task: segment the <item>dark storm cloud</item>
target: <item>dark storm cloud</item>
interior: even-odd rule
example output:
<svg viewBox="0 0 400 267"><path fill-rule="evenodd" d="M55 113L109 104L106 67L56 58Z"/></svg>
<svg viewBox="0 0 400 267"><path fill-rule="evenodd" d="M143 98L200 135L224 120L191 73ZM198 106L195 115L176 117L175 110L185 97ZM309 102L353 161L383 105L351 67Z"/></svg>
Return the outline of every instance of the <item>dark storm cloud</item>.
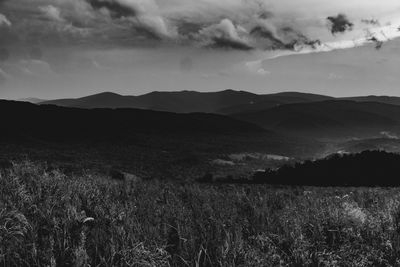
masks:
<svg viewBox="0 0 400 267"><path fill-rule="evenodd" d="M130 27L132 31L132 35L136 35L140 38L146 38L152 40L156 40L171 39L174 35L174 30L169 27L167 19L160 15L158 11L158 6L154 1L150 0L146 1L132 0L86 0L94 10L97 11L99 16L103 16L109 14L115 25L125 27Z"/></svg>
<svg viewBox="0 0 400 267"><path fill-rule="evenodd" d="M258 38L260 38L264 39L265 45L267 47L274 50L277 49L281 49L283 48L287 45L275 35L270 29L267 29L261 26L255 26L250 32L250 34Z"/></svg>
<svg viewBox="0 0 400 267"><path fill-rule="evenodd" d="M327 17L327 19L330 23L330 30L332 34L341 33L343 33L347 31L351 31L353 28L354 24L351 22L349 20L345 14L339 14L336 16L331 16Z"/></svg>
<svg viewBox="0 0 400 267"><path fill-rule="evenodd" d="M110 12L110 16L114 18L119 18L136 16L137 15L137 11L133 9L134 8L122 4L117 1L111 0L87 0L87 1L94 9L98 10L103 8L109 11Z"/></svg>
<svg viewBox="0 0 400 267"><path fill-rule="evenodd" d="M251 30L250 34L256 37L264 39L266 49L280 49L295 50L299 46L309 46L314 48L321 44L320 40L312 40L307 37L303 34L290 27L284 27L273 32L272 30L266 27L260 26L256 26Z"/></svg>
<svg viewBox="0 0 400 267"><path fill-rule="evenodd" d="M1 13L12 22L12 26L0 26L0 46L6 47L16 44L27 47L33 45L42 47L51 46L67 46L108 47L132 47L189 46L246 51L255 49L262 50L289 50L296 51L305 47L317 50L321 43L316 37L322 36L327 32L326 24L321 23L325 16L314 19L297 19L295 13L282 15L262 0L226 0L222 1L200 0L63 0L22 0L14 1L0 0ZM331 34L343 33L352 30L354 25L343 13L328 18ZM377 20L362 20L358 17L358 23L378 27Z"/></svg>
<svg viewBox="0 0 400 267"><path fill-rule="evenodd" d="M196 38L206 47L217 49L229 49L242 50L246 51L254 49L247 37L247 33L245 29L241 26L236 24L232 21L228 19L223 19L218 23L211 25L200 30L195 38Z"/></svg>
<svg viewBox="0 0 400 267"><path fill-rule="evenodd" d="M159 6L166 7L156 0L66 0L52 1L48 0L15 2L0 0L0 5L4 4L4 9L14 16L22 17L24 19L17 20L11 29L0 28L0 45L19 43L23 45L40 44L44 46L77 45L100 46L150 46L157 44L201 46L214 49L241 50L245 51L255 49L269 50L282 49L293 49L294 45L301 44L306 45L311 42L305 41L304 35L283 34L284 36L276 36L264 27L258 26L259 22L269 22L274 16L273 12L267 9L259 2L242 2L238 0L232 0L231 5L227 2L222 4L216 3L218 13L210 15L202 11L189 11L195 4L177 8L176 14L163 13ZM204 3L198 5L204 9L208 6ZM239 16L233 16L236 12L244 14ZM232 8L241 8L236 11ZM241 4L235 7L235 3ZM227 13L225 19L223 13Z"/></svg>
<svg viewBox="0 0 400 267"><path fill-rule="evenodd" d="M320 45L321 45L321 41L317 39L315 40L309 38L297 30L291 27L285 27L279 30L279 31L283 38L284 39L288 40L285 44L285 48L293 50L295 50L297 46L308 46L314 48L315 48Z"/></svg>

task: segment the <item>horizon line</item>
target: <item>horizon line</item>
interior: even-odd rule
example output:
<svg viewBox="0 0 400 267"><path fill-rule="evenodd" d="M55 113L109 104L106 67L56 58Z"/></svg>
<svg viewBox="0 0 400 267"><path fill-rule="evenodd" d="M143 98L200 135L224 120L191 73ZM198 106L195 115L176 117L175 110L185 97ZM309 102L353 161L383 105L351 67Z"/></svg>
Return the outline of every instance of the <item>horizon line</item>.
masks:
<svg viewBox="0 0 400 267"><path fill-rule="evenodd" d="M256 95L261 96L270 95L274 95L287 93L300 94L305 94L322 96L329 97L336 99L359 97L400 97L396 95L384 95L372 94L362 95L340 96L334 96L326 94L308 92L298 91L290 91L292 90L274 92L262 94L263 93L257 93L249 91L237 89L222 89L224 90L210 91L184 90L169 91L164 91L156 90L141 94L135 95L125 94L121 94L116 92L110 91L104 91L87 95L76 97L49 98L44 98L32 96L16 98L0 98L1 99L7 100L22 101L32 99L40 100L42 102L58 100L64 100L69 99L74 100L89 97L107 94L120 96L123 97L138 97L156 93L196 93L203 94L220 93L230 91L240 93L247 93Z"/></svg>

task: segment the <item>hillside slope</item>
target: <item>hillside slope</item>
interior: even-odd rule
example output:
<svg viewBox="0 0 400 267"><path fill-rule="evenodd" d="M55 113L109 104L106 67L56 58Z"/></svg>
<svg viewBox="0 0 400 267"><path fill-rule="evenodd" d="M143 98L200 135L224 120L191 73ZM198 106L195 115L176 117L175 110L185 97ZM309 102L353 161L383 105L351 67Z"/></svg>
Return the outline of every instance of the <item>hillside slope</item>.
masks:
<svg viewBox="0 0 400 267"><path fill-rule="evenodd" d="M284 105L256 112L234 114L232 117L256 124L262 127L288 134L297 135L302 135L316 137L327 137L331 138L344 137L362 137L378 135L383 131L391 131L398 132L400 123L400 106L391 105L373 102L336 101L327 101Z"/></svg>
<svg viewBox="0 0 400 267"><path fill-rule="evenodd" d="M191 114L181 114L134 109L90 109L67 108L48 105L36 105L27 103L8 101L0 101L0 112L3 114L12 114L12 116L3 116L2 121L3 130L0 133L0 135L16 136L45 137L60 139L85 138L93 139L127 137L135 133L151 133L162 134L169 133L196 134L203 133L214 134L267 133L258 126L231 118L220 115L195 113Z"/></svg>

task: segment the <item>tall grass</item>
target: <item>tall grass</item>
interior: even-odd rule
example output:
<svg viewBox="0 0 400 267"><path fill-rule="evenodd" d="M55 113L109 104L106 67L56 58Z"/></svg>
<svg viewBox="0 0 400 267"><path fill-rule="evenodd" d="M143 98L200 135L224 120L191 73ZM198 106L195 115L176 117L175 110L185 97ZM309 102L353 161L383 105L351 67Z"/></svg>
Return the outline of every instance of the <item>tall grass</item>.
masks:
<svg viewBox="0 0 400 267"><path fill-rule="evenodd" d="M79 176L67 176L58 171L46 172L46 168L29 162L24 162L15 165L11 170L2 173L0 179L0 264L4 266L335 266L400 266L400 189L305 188L274 188L263 185L221 185L217 186L154 181L117 181L105 176L86 174Z"/></svg>

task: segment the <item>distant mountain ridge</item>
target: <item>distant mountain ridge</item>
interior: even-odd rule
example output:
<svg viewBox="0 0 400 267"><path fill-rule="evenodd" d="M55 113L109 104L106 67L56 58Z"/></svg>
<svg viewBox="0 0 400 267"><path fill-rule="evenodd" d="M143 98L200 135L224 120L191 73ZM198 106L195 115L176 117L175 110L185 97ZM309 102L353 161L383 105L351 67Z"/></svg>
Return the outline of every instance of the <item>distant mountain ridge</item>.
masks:
<svg viewBox="0 0 400 267"><path fill-rule="evenodd" d="M194 112L213 113L228 115L231 114L260 111L286 104L316 102L330 100L349 100L357 102L375 102L396 105L400 105L400 97L382 96L364 96L336 98L330 96L315 94L295 92L286 92L270 94L257 94L244 91L237 91L229 89L224 91L212 92L180 91L170 92L155 91L147 94L136 96L125 96L110 92L101 93L80 98L60 99L44 101L27 101L33 103L48 104L69 107L73 107L90 109L95 108L129 108L146 109L179 113L190 113Z"/></svg>
<svg viewBox="0 0 400 267"><path fill-rule="evenodd" d="M226 115L238 113L242 113L254 111L259 111L264 110L286 104L301 103L314 102L330 100L334 99L333 97L315 94L304 93L294 92L282 92L280 93L271 94L265 95L260 95L259 99L250 103L247 103L239 105L234 105L218 110L217 113L226 114Z"/></svg>
<svg viewBox="0 0 400 267"><path fill-rule="evenodd" d="M175 113L209 113L225 115L260 127L264 129L294 137L298 136L302 138L321 139L372 138L379 137L381 132L392 132L400 136L400 97L378 96L366 96L339 98L321 95L295 92L285 92L273 94L259 95L244 91L225 90L217 92L199 92L191 91L169 92L154 92L138 96L123 96L115 93L107 92L76 99L64 99L41 102L40 105L54 105L86 109L107 108L116 109L127 108L141 110L165 111Z"/></svg>
<svg viewBox="0 0 400 267"><path fill-rule="evenodd" d="M238 104L244 101L252 101L256 99L256 96L250 93L244 92L240 92L226 91L214 93L203 93L187 91L180 92L154 92L138 96L124 96L117 94L108 92L75 99L62 99L43 102L39 104L51 104L68 107L89 108L129 108L148 109L162 111L167 111L179 113L202 112L207 112L211 113L222 106L227 106L232 104Z"/></svg>
<svg viewBox="0 0 400 267"><path fill-rule="evenodd" d="M200 112L226 114L240 112L244 110L256 110L268 108L283 104L326 100L331 99L331 97L319 95L291 92L280 93L276 94L260 95L244 91L227 90L216 92L202 92L190 91L168 92L161 92L157 91L142 95L136 96L123 96L115 93L107 92L74 99L61 99L44 101L39 104L49 104L67 107L88 108L130 108L147 109L180 113Z"/></svg>

